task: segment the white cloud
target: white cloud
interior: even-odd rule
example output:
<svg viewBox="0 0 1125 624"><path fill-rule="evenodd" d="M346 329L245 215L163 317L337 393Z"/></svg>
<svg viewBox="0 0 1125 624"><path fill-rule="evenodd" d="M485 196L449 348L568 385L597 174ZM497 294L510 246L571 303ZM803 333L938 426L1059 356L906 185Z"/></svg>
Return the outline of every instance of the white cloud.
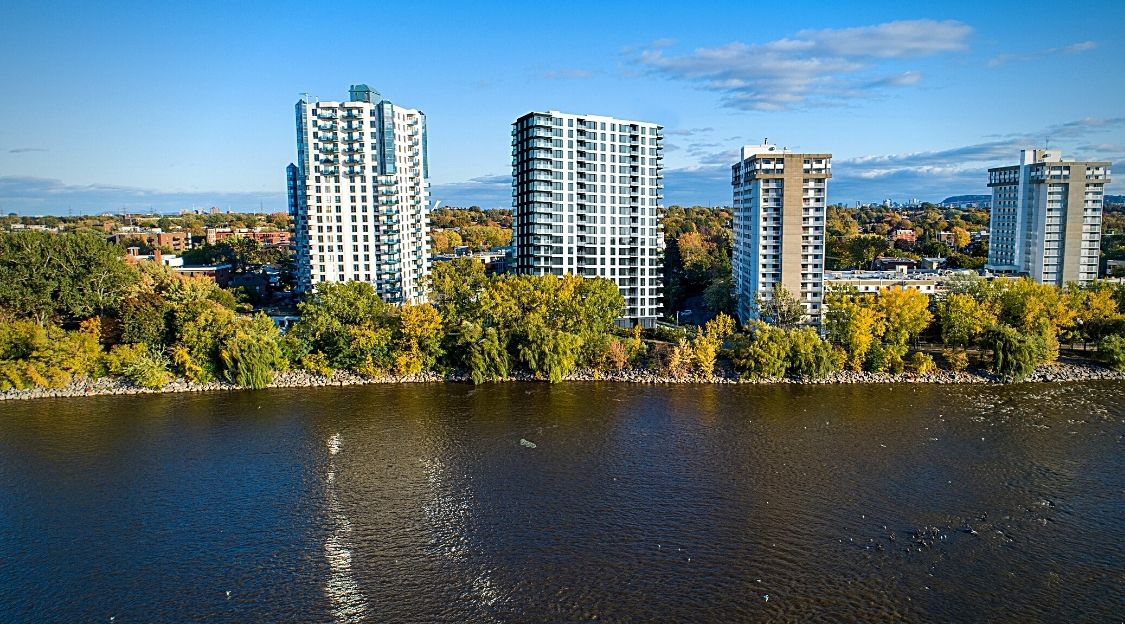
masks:
<svg viewBox="0 0 1125 624"><path fill-rule="evenodd" d="M485 208L510 208L512 203L512 178L510 174L494 174L472 178L464 181L432 185L430 195L432 200L439 200L446 206L466 207L476 205Z"/></svg>
<svg viewBox="0 0 1125 624"><path fill-rule="evenodd" d="M1020 150L1042 145L1044 136L1058 138L1050 144L1062 147L1066 158L1106 160L1119 163L1125 161L1125 150L1122 146L1125 118L1087 118L1053 125L1040 131L1011 134L972 144L943 149L893 154L864 155L850 158L835 158L833 165L833 178L828 186L830 202L881 201L885 196L902 200L912 197L933 201L960 194L988 194L987 171L988 167L1009 165L1018 161ZM697 150L695 164L666 171L666 197L669 204L730 205L730 189L730 167L739 157L733 150L703 153ZM1125 187L1120 179L1109 186L1111 193ZM1106 142L1093 142L1101 138L1112 139ZM715 144L696 144L700 148Z"/></svg>
<svg viewBox="0 0 1125 624"><path fill-rule="evenodd" d="M126 209L132 211L176 212L194 207L201 208L215 206L225 210L280 212L288 210L286 192L247 192L207 191L179 192L105 184L72 185L56 179L21 176L0 176L0 205L5 213L39 214L96 213L106 211L116 212Z"/></svg>
<svg viewBox="0 0 1125 624"><path fill-rule="evenodd" d="M1084 41L1065 46L1043 49L1026 53L1008 53L997 55L988 61L988 67L999 67L1011 62L1030 61L1061 55L1070 55L1077 54L1095 49L1099 44L1094 41Z"/></svg>
<svg viewBox="0 0 1125 624"><path fill-rule="evenodd" d="M908 20L856 28L800 31L791 37L758 44L736 42L722 46L698 49L681 56L668 55L664 49L653 47L642 51L635 62L653 73L672 79L696 83L704 88L722 93L727 106L749 110L781 110L797 106L836 104L848 98L876 95L881 89L916 85L923 78L919 72L910 70L888 75L881 66L891 60L916 58L966 50L971 27L958 21Z"/></svg>
<svg viewBox="0 0 1125 624"><path fill-rule="evenodd" d="M539 77L549 80L579 80L592 78L594 73L590 71L573 68L566 68L544 72Z"/></svg>

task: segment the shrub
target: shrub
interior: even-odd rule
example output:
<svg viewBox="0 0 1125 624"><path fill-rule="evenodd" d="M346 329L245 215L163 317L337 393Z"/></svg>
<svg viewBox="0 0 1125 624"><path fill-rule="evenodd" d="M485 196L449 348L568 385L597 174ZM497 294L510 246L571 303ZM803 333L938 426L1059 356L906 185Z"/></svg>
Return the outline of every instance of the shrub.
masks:
<svg viewBox="0 0 1125 624"><path fill-rule="evenodd" d="M301 368L308 372L330 378L334 375L334 369L329 365L328 357L323 353L318 351L304 356L300 361Z"/></svg>
<svg viewBox="0 0 1125 624"><path fill-rule="evenodd" d="M186 378L199 383L205 383L213 379L207 371L196 363L188 349L181 345L175 345L170 351L173 368L174 371Z"/></svg>
<svg viewBox="0 0 1125 624"><path fill-rule="evenodd" d="M744 376L751 378L779 378L785 375L789 365L790 345L785 331L756 321L752 326L752 333L738 335L732 342L731 359L736 369Z"/></svg>
<svg viewBox="0 0 1125 624"><path fill-rule="evenodd" d="M1108 365L1117 370L1125 370L1125 336L1118 334L1112 334L1104 338L1099 348L1099 352L1100 356Z"/></svg>
<svg viewBox="0 0 1125 624"><path fill-rule="evenodd" d="M55 325L44 327L31 320L18 320L0 324L0 391L33 387L63 387L75 376L96 375L101 353L97 334L99 327L97 323L86 324L81 331L67 331Z"/></svg>
<svg viewBox="0 0 1125 624"><path fill-rule="evenodd" d="M885 372L888 368L887 349L883 343L875 342L869 348L865 356L864 369L870 372L877 373Z"/></svg>
<svg viewBox="0 0 1125 624"><path fill-rule="evenodd" d="M471 378L474 384L478 385L487 381L500 381L508 376L510 365L506 342L495 328L490 327L482 331L477 327L476 339L469 345L469 353L467 361Z"/></svg>
<svg viewBox="0 0 1125 624"><path fill-rule="evenodd" d="M789 353L787 369L789 373L797 376L811 378L823 378L837 369L837 357L831 345L820 338L815 330L811 328L803 328L786 332L789 345Z"/></svg>
<svg viewBox="0 0 1125 624"><path fill-rule="evenodd" d="M1006 325L999 325L988 332L988 341L992 346L994 355L993 364L993 373L1008 381L1021 381L1031 373L1047 353L1047 347L1042 336L1034 334L1022 334L1014 328Z"/></svg>
<svg viewBox="0 0 1125 624"><path fill-rule="evenodd" d="M643 339L641 326L638 324L633 327L627 346L628 357L629 363L636 365L638 362L642 361L646 354L647 350L647 346Z"/></svg>
<svg viewBox="0 0 1125 624"><path fill-rule="evenodd" d="M667 369L669 375L676 379L681 379L687 376L690 371L694 358L694 351L690 343L685 339L681 339L679 343L673 348L668 358Z"/></svg>
<svg viewBox="0 0 1125 624"><path fill-rule="evenodd" d="M619 340L613 338L607 346L606 355L606 361L611 368L619 371L624 369L630 360L630 356L627 346Z"/></svg>
<svg viewBox="0 0 1125 624"><path fill-rule="evenodd" d="M886 369L895 374L900 374L904 372L906 367L906 362L905 358L910 348L905 344L885 344L883 347L883 355L886 365Z"/></svg>
<svg viewBox="0 0 1125 624"><path fill-rule="evenodd" d="M925 375L934 372L937 368L934 358L929 354L921 352L916 352L911 356L910 363L910 367L916 374Z"/></svg>
<svg viewBox="0 0 1125 624"><path fill-rule="evenodd" d="M671 357L673 351L673 347L665 343L653 343L647 353L647 365L651 370L660 371L667 370Z"/></svg>
<svg viewBox="0 0 1125 624"><path fill-rule="evenodd" d="M949 370L957 372L963 371L967 369L969 364L969 359L967 351L961 348L945 349L942 354L947 366Z"/></svg>
<svg viewBox="0 0 1125 624"><path fill-rule="evenodd" d="M395 370L396 374L401 376L412 375L419 373L424 369L424 363L421 354L413 350L399 351L395 356Z"/></svg>
<svg viewBox="0 0 1125 624"><path fill-rule="evenodd" d="M286 364L280 345L280 335L270 319L262 313L250 321L245 322L225 344L220 353L223 366L223 375L227 380L244 387L259 389L267 387L273 380L276 371L286 368Z"/></svg>
<svg viewBox="0 0 1125 624"><path fill-rule="evenodd" d="M129 345L114 345L114 347L104 356L105 367L110 374L121 376L138 386L154 389L160 389L172 380L172 376L168 369L167 360L162 354L144 345L135 344Z"/></svg>
<svg viewBox="0 0 1125 624"><path fill-rule="evenodd" d="M659 325L650 330L654 338L660 341L675 344L687 336L687 330L682 327L671 328L661 325Z"/></svg>

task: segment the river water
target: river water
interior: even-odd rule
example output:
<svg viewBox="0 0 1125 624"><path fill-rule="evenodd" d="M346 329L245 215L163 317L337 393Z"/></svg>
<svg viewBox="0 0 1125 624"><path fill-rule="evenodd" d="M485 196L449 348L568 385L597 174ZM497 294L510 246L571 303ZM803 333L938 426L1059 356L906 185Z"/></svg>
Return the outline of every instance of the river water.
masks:
<svg viewBox="0 0 1125 624"><path fill-rule="evenodd" d="M0 622L587 622L900 621L1121 622L1125 610L1125 383L1101 382L1063 385L973 386L647 386L619 384L401 385L0 402Z"/></svg>

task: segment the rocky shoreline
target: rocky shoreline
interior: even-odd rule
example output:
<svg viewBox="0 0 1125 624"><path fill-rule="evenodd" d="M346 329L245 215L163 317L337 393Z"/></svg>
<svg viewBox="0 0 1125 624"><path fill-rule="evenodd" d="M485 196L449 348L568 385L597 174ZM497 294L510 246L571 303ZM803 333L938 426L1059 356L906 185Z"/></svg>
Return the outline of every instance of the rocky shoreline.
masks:
<svg viewBox="0 0 1125 624"><path fill-rule="evenodd" d="M991 373L981 370L960 372L942 371L921 375L910 373L899 374L840 371L820 379L789 378L771 379L740 379L732 370L719 370L711 378L693 374L679 379L647 368L607 372L579 371L567 377L565 381L653 384L801 384L815 385L836 384L878 384L901 383L945 384L1003 383ZM63 388L37 388L0 392L0 401L49 398L245 390L229 382L198 383L183 379L173 381L161 389L150 389L136 386L120 378L108 378L75 380ZM270 388L292 388L414 383L469 383L469 376L464 373L437 374L428 372L415 375L368 378L350 372L338 372L331 378L302 371L288 371L277 374ZM1125 380L1125 371L1117 371L1091 363L1068 363L1042 365L1024 383L1047 382L1070 382L1104 380ZM542 381L527 373L514 373L506 382L527 382Z"/></svg>

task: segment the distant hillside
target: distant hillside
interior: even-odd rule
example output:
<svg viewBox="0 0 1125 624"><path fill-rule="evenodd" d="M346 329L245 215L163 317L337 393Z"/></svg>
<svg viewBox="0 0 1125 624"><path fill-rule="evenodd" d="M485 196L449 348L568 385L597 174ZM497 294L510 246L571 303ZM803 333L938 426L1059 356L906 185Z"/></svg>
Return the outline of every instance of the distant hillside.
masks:
<svg viewBox="0 0 1125 624"><path fill-rule="evenodd" d="M959 195L957 196L952 196L948 197L941 202L942 204L951 203L986 202L991 201L991 195Z"/></svg>
<svg viewBox="0 0 1125 624"><path fill-rule="evenodd" d="M1125 204L1125 195L1104 195L1104 204Z"/></svg>

